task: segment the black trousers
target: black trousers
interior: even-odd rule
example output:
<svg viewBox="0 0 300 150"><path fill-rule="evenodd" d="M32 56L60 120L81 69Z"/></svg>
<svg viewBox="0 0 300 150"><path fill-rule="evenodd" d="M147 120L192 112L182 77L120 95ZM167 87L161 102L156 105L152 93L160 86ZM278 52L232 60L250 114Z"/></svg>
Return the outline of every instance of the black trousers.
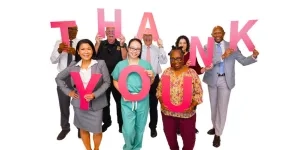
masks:
<svg viewBox="0 0 300 150"><path fill-rule="evenodd" d="M158 112L157 108L158 104L158 100L156 96L156 91L159 81L160 81L159 76L160 75L156 75L154 81L151 86L150 89L149 94L149 98L150 114L150 119L149 128L153 130L154 129L156 129L158 120Z"/></svg>
<svg viewBox="0 0 300 150"><path fill-rule="evenodd" d="M67 95L63 93L59 87L57 87L57 91L59 102L60 112L61 114L60 119L60 123L62 130L69 130L70 128L69 118L70 114L70 108L69 110L71 98ZM65 82L66 82L67 86L71 87L71 81L69 77Z"/></svg>
<svg viewBox="0 0 300 150"><path fill-rule="evenodd" d="M107 89L106 94L107 99L108 103L108 106L104 107L103 110L103 123L108 125L112 123L110 112L110 94L112 93L114 99L116 103L117 116L117 120L120 128L121 126L122 128L123 122L121 112L121 95L118 90L114 87L112 77L111 78L111 86Z"/></svg>

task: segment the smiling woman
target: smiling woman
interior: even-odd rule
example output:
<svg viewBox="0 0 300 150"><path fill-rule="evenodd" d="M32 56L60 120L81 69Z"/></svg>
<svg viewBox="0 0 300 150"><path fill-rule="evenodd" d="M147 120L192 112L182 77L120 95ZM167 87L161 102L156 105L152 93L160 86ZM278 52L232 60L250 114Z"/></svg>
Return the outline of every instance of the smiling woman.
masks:
<svg viewBox="0 0 300 150"><path fill-rule="evenodd" d="M90 139L90 132L94 133L93 136L94 146L94 150L98 150L102 139L102 126L103 108L108 105L106 98L105 92L110 85L110 76L108 72L107 66L103 60L95 60L95 48L92 42L88 39L84 39L79 41L76 47L75 61L74 61L64 70L57 75L56 80L57 84L62 91L68 96L72 97L72 103L74 110L74 124L78 129L79 127L82 140L87 150L91 150ZM65 85L65 79L71 76L72 78L72 85L74 88Z"/></svg>
<svg viewBox="0 0 300 150"><path fill-rule="evenodd" d="M121 99L121 109L123 120L123 125L122 129L125 142L123 149L124 150L141 149L142 147L143 136L147 120L149 108L149 93L144 98L138 101L133 101L126 99L123 96ZM155 75L150 63L145 60L141 59L141 55L142 43L140 39L134 38L129 41L128 48L128 59L119 62L116 66L111 74L113 78L113 83L116 89L119 90L119 78L122 71L127 67L133 65L137 65L142 67L145 71L149 77L152 83L153 83ZM134 72L128 75L127 79L127 83L126 83L128 91L132 94L137 94L141 91L143 82L141 78L138 73Z"/></svg>

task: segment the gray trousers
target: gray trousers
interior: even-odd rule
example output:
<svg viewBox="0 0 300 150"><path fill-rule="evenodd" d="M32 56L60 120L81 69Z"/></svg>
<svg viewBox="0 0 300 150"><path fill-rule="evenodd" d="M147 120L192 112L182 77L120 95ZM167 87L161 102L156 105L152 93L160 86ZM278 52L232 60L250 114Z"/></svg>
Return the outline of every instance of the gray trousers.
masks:
<svg viewBox="0 0 300 150"><path fill-rule="evenodd" d="M226 120L227 112L229 101L231 91L228 87L226 81L225 76L219 76L217 80L217 82L216 86L208 86L209 95L211 108L211 118L213 126L213 127L215 130L215 135L221 136L225 125Z"/></svg>
<svg viewBox="0 0 300 150"><path fill-rule="evenodd" d="M70 128L69 118L70 114L70 108L69 110L71 98L67 95L64 94L58 86L57 88L57 92L59 101L60 113L60 123L62 130L69 130ZM65 79L67 80L65 81L68 87L71 87L71 78L67 78L69 79Z"/></svg>

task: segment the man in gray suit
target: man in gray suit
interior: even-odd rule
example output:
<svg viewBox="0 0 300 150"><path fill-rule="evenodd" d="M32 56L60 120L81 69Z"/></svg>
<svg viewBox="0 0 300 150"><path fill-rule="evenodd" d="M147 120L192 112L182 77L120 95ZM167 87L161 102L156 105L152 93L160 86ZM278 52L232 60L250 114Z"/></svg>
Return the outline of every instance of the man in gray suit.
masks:
<svg viewBox="0 0 300 150"><path fill-rule="evenodd" d="M236 51L229 48L229 42L223 40L225 33L221 26L217 26L213 28L212 35L215 41L214 51L212 65L205 73L203 78L203 82L205 82L208 86L209 95L211 108L211 117L213 128L206 132L210 135L214 135L213 146L218 148L220 145L220 137L222 134L226 120L227 112L228 105L231 91L235 85L235 59L244 66L249 65L256 62L257 57L259 54L255 48L252 55L246 58L237 47ZM207 50L207 46L205 45L203 50Z"/></svg>

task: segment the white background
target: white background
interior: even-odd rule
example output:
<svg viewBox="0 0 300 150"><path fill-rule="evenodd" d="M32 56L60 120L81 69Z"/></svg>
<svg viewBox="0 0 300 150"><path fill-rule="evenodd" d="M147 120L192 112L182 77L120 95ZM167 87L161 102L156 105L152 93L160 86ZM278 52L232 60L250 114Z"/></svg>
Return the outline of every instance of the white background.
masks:
<svg viewBox="0 0 300 150"><path fill-rule="evenodd" d="M260 149L265 150L269 149L300 150L298 142L299 136L299 84L298 62L299 54L299 29L298 14L300 13L295 0L275 0L271 1L245 0L241 1L235 0L160 1L154 0L150 2L145 0L131 1L120 0L116 1L66 0L12 0L10 1L1 1L0 7L1 69L0 73L1 87L0 134L1 140L0 149L13 149L78 150L84 150L82 142L77 137L77 132L73 124L73 109L70 118L72 130L63 141L57 141L56 137L60 130L60 115L55 83L54 79L57 74L56 65L51 64L50 57L55 41L60 38L59 29L52 29L49 21L76 20L79 29L78 38L90 38L93 42L97 29L97 8L105 8L105 16L108 21L114 21L114 9L122 9L122 29L127 41L136 35L144 12L152 12L160 36L163 40L167 53L178 36L183 34L189 36L199 36L204 43L215 25L222 25L227 32L224 39L229 40L230 21L239 19L241 28L248 20L259 19L250 31L249 35L260 53L257 63L244 67L237 63L236 68L236 86L232 91L229 107L228 117L219 150L255 150ZM205 150L216 149L212 145L213 136L206 135L207 130L211 128L209 99L206 84L203 82L204 96L204 102L197 110L197 127L199 131L196 142L195 150ZM112 99L111 111L113 121L113 125L104 133L101 145L101 150L121 150L124 143L122 134L118 133L114 100ZM159 114L158 129L158 135L155 139L150 137L150 131L147 124L144 136L143 150L167 150L168 146L162 128L162 122ZM239 46L245 56L250 55L243 42L239 42ZM165 68L170 64L162 66Z"/></svg>

